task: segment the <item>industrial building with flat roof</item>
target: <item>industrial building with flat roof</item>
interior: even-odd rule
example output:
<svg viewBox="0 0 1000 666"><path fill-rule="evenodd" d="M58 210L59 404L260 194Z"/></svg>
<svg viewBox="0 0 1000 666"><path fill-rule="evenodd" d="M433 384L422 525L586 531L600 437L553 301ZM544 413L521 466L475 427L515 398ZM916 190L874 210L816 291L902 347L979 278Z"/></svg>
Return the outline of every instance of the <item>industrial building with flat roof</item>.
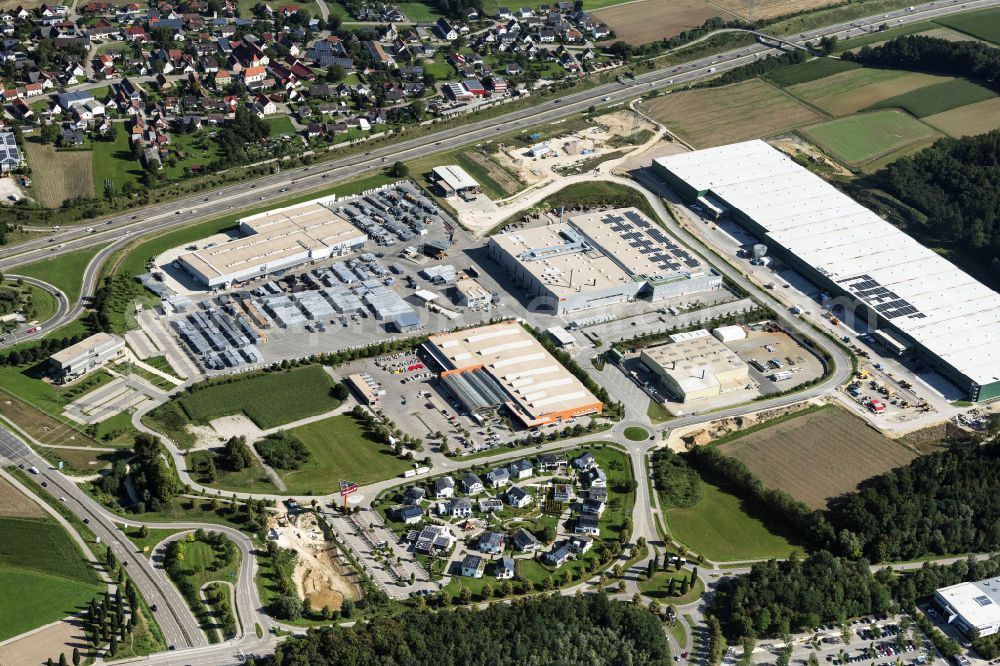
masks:
<svg viewBox="0 0 1000 666"><path fill-rule="evenodd" d="M447 166L433 167L432 172L434 179L446 194L457 193L472 190L478 190L479 186L478 182L471 177L462 167L455 165L445 165Z"/></svg>
<svg viewBox="0 0 1000 666"><path fill-rule="evenodd" d="M347 253L364 244L367 235L331 209L334 198L326 197L246 217L239 221L243 237L180 255L179 260L184 268L199 281L209 287L228 286L233 282L255 277L310 261Z"/></svg>
<svg viewBox="0 0 1000 666"><path fill-rule="evenodd" d="M712 397L745 387L748 377L748 365L707 330L700 330L670 336L672 343L642 349L640 361L661 378L668 390L676 396L681 403Z"/></svg>
<svg viewBox="0 0 1000 666"><path fill-rule="evenodd" d="M440 367L440 380L466 407L473 414L504 405L526 427L569 420L578 416L600 413L603 405L587 388L543 347L533 335L517 322L507 322L454 332L430 336L423 347Z"/></svg>
<svg viewBox="0 0 1000 666"><path fill-rule="evenodd" d="M982 638L995 634L1000 630L1000 577L972 582L964 582L935 590L935 601L942 610L948 623L957 627L964 635L969 636L975 629Z"/></svg>
<svg viewBox="0 0 1000 666"><path fill-rule="evenodd" d="M868 315L873 328L881 329L977 401L1000 397L1000 299L999 295L763 141L752 141L654 159L654 170L687 201L707 200L759 237L779 257L835 297L847 298Z"/></svg>
<svg viewBox="0 0 1000 666"><path fill-rule="evenodd" d="M118 336L102 332L93 335L50 356L50 365L57 381L70 381L102 366L109 361L124 357L124 339Z"/></svg>
<svg viewBox="0 0 1000 666"><path fill-rule="evenodd" d="M722 277L635 209L630 208L575 216L562 223L504 233L491 237L488 249L489 255L511 274L539 304L561 314L644 298L654 301L722 288Z"/></svg>

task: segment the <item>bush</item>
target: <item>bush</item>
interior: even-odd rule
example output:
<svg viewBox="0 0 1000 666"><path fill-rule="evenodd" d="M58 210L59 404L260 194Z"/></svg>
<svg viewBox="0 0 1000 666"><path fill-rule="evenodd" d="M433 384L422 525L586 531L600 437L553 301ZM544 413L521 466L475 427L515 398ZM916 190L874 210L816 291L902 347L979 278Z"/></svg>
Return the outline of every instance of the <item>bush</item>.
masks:
<svg viewBox="0 0 1000 666"><path fill-rule="evenodd" d="M309 451L299 439L287 433L279 432L268 436L255 444L255 448L268 465L285 470L296 470L309 460L311 455Z"/></svg>

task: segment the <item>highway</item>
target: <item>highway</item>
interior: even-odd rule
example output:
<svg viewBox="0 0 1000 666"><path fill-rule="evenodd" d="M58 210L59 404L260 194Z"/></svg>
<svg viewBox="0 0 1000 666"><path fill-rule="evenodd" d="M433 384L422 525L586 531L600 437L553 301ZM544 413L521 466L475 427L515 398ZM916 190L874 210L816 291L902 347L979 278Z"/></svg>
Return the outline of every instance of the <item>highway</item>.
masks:
<svg viewBox="0 0 1000 666"><path fill-rule="evenodd" d="M86 269L83 296L91 294L103 259L114 251L139 237L148 236L176 226L207 220L275 198L298 195L380 167L387 162L425 156L429 152L441 151L553 121L584 111L591 105L623 102L640 94L702 79L780 52L762 43L664 69L638 74L631 85L611 83L550 100L538 105L415 138L373 147L371 151L231 185L170 202L96 221L90 224L60 230L48 237L0 248L0 270L13 274L18 266L86 248L108 245ZM784 39L801 43L834 35L842 39L870 32L883 23L893 26L922 21L938 16L998 5L1000 0L942 0L913 7L913 11L899 10L806 32ZM75 318L80 312L78 304L33 333L0 343L0 347L41 335Z"/></svg>

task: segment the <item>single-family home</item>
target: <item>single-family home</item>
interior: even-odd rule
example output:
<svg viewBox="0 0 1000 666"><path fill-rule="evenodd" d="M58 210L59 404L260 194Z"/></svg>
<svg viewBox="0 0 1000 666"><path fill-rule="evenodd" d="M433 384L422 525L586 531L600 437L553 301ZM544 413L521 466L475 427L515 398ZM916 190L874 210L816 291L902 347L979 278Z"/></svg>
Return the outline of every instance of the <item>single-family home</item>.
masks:
<svg viewBox="0 0 1000 666"><path fill-rule="evenodd" d="M500 488L510 483L509 478L509 474L506 468L502 467L498 467L488 472L486 476L490 484L494 488Z"/></svg>
<svg viewBox="0 0 1000 666"><path fill-rule="evenodd" d="M564 564L573 557L573 553L567 542L559 544L553 545L552 549L544 554L542 559L546 564L557 567Z"/></svg>
<svg viewBox="0 0 1000 666"><path fill-rule="evenodd" d="M533 466L525 459L521 459L516 461L511 462L507 467L509 475L512 480L521 480L529 478L533 475Z"/></svg>
<svg viewBox="0 0 1000 666"><path fill-rule="evenodd" d="M444 476L435 479L433 483L434 488L435 498L440 499L446 499L454 496L455 488L455 481L449 476Z"/></svg>
<svg viewBox="0 0 1000 666"><path fill-rule="evenodd" d="M607 479L606 474L602 468L594 466L580 474L581 483L586 486L591 487L607 487Z"/></svg>
<svg viewBox="0 0 1000 666"><path fill-rule="evenodd" d="M582 514L594 515L600 517L606 509L606 505L605 501L590 499L589 498L582 501Z"/></svg>
<svg viewBox="0 0 1000 666"><path fill-rule="evenodd" d="M596 460L591 452L587 451L582 454L573 460L572 463L573 467L581 471L589 469L597 465Z"/></svg>
<svg viewBox="0 0 1000 666"><path fill-rule="evenodd" d="M425 498L426 492L424 488L417 486L411 486L404 492L403 497L404 503L413 506L417 505Z"/></svg>
<svg viewBox="0 0 1000 666"><path fill-rule="evenodd" d="M515 562L513 558L508 556L504 556L495 562L494 575L497 580L508 580L513 578L515 574Z"/></svg>
<svg viewBox="0 0 1000 666"><path fill-rule="evenodd" d="M536 463L539 468L544 471L552 471L559 468L563 461L554 454L547 454L538 455L536 458Z"/></svg>
<svg viewBox="0 0 1000 666"><path fill-rule="evenodd" d="M482 557L475 555L468 555L462 560L461 567L461 575L473 578L481 578L485 568L485 561Z"/></svg>
<svg viewBox="0 0 1000 666"><path fill-rule="evenodd" d="M479 508L481 513L499 512L503 510L503 502L497 498L484 497L478 500Z"/></svg>
<svg viewBox="0 0 1000 666"><path fill-rule="evenodd" d="M600 532L599 525L599 520L597 516L591 515L579 515L576 519L576 523L574 527L574 532L577 534L581 534L597 536Z"/></svg>
<svg viewBox="0 0 1000 666"><path fill-rule="evenodd" d="M556 483L553 488L553 500L559 502L568 502L572 500L574 496L573 488L570 484Z"/></svg>
<svg viewBox="0 0 1000 666"><path fill-rule="evenodd" d="M448 528L440 525L429 525L421 530L419 534L413 533L414 547L415 551L427 554L445 552L451 549L454 542L454 538Z"/></svg>
<svg viewBox="0 0 1000 666"><path fill-rule="evenodd" d="M419 522L423 519L423 511L421 507L409 505L404 505L396 507L392 507L389 514L405 524L415 524Z"/></svg>
<svg viewBox="0 0 1000 666"><path fill-rule="evenodd" d="M503 551L505 540L503 535L499 533L491 531L485 531L479 536L477 545L480 552L488 554L497 554Z"/></svg>
<svg viewBox="0 0 1000 666"><path fill-rule="evenodd" d="M524 508L532 503L533 499L529 493L523 489L515 486L506 492L506 502L511 506L519 509Z"/></svg>
<svg viewBox="0 0 1000 666"><path fill-rule="evenodd" d="M463 492L469 495L477 494L484 491L484 485L481 479L477 475L470 472L467 472L461 476L460 482Z"/></svg>
<svg viewBox="0 0 1000 666"><path fill-rule="evenodd" d="M523 528L519 528L511 538L511 542L515 549L521 552L529 553L534 552L539 548L541 544L535 536Z"/></svg>
<svg viewBox="0 0 1000 666"><path fill-rule="evenodd" d="M593 545L593 540L584 536L574 535L569 537L567 544L569 547L575 554L580 555L584 554L590 550Z"/></svg>
<svg viewBox="0 0 1000 666"><path fill-rule="evenodd" d="M465 497L455 497L457 498L452 498L448 504L448 515L454 518L467 518L472 516L472 503L470 499Z"/></svg>

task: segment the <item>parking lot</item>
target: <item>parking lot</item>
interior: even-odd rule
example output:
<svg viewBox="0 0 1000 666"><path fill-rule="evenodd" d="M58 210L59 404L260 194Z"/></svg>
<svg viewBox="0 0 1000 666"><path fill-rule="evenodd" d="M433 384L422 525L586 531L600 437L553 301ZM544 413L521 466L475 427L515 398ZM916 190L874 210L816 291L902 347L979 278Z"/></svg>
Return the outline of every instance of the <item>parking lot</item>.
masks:
<svg viewBox="0 0 1000 666"><path fill-rule="evenodd" d="M845 628L835 624L824 625L809 633L796 635L793 639L791 664L808 664L810 655L814 655L821 665L859 664L863 666L894 666L899 663L908 666L917 666L928 663L928 656L934 648L926 638L914 627L908 618L898 617L884 618L868 617L850 621ZM752 660L753 664L775 664L785 646L779 641L761 641L756 645ZM735 664L739 658L740 649L730 648L723 660L724 664Z"/></svg>

